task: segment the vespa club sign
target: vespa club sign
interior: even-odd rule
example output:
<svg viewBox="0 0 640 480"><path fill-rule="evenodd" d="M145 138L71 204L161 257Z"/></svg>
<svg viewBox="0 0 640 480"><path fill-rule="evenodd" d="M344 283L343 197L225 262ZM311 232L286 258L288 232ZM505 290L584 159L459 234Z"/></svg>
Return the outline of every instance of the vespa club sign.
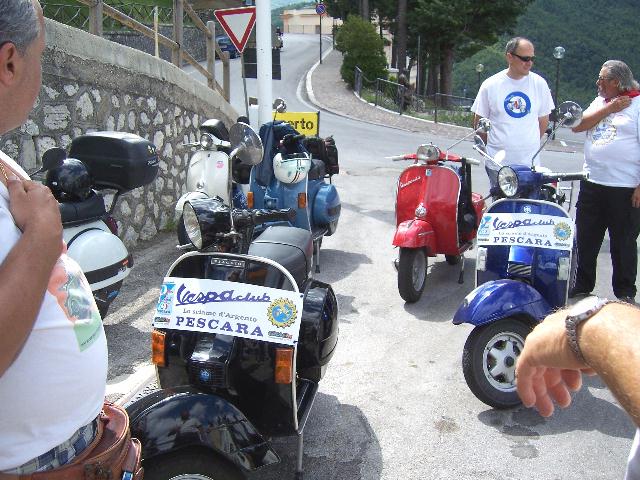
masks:
<svg viewBox="0 0 640 480"><path fill-rule="evenodd" d="M537 247L571 251L573 245L574 225L572 218L548 215L521 213L490 213L482 216L477 235L477 242L479 246L496 245L509 245Z"/></svg>
<svg viewBox="0 0 640 480"><path fill-rule="evenodd" d="M303 305L302 294L289 291L234 282L189 278L165 277L154 316L153 326L159 328L214 333L290 345L295 345L298 340Z"/></svg>

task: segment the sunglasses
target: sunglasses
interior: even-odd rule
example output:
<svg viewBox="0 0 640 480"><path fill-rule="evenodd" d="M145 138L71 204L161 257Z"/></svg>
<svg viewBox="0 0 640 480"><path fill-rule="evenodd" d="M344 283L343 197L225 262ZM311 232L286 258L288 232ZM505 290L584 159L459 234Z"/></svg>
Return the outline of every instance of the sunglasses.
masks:
<svg viewBox="0 0 640 480"><path fill-rule="evenodd" d="M531 61L532 63L535 59L535 56L522 56L515 53L511 53L511 55L516 57L518 58L525 63Z"/></svg>
<svg viewBox="0 0 640 480"><path fill-rule="evenodd" d="M604 77L600 76L597 78L597 82L599 82L611 80L612 79L608 77Z"/></svg>

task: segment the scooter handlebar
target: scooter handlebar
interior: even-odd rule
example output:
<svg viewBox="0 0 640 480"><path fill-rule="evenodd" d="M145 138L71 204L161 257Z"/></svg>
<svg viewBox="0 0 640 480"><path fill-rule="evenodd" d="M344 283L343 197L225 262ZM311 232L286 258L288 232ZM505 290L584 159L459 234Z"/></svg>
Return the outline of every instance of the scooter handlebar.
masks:
<svg viewBox="0 0 640 480"><path fill-rule="evenodd" d="M296 211L290 208L285 209L275 210L262 209L256 210L233 210L234 224L240 227L253 226L269 222L286 221L292 221L295 219Z"/></svg>
<svg viewBox="0 0 640 480"><path fill-rule="evenodd" d="M414 160L416 159L416 155L414 152L413 154L409 154L397 155L384 157L393 161Z"/></svg>
<svg viewBox="0 0 640 480"><path fill-rule="evenodd" d="M566 181L585 180L589 178L588 172L575 172L573 173L554 173L546 174L545 177L549 179L549 182L560 181Z"/></svg>
<svg viewBox="0 0 640 480"><path fill-rule="evenodd" d="M473 165L479 165L482 163L478 160L473 158L465 158L466 162L467 163Z"/></svg>

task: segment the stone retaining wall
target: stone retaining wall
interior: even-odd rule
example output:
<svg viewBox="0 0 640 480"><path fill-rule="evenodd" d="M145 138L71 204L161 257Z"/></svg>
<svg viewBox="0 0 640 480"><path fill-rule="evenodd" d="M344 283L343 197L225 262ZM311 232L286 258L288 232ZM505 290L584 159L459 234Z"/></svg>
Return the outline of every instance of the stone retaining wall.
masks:
<svg viewBox="0 0 640 480"><path fill-rule="evenodd" d="M39 166L43 152L54 146L68 147L73 138L88 131L111 130L132 132L154 142L160 155L160 171L154 183L120 196L115 213L123 240L130 247L139 239L149 239L173 222L175 202L186 189L186 168L190 151L181 147L180 143L196 140L198 125L207 118L220 118L229 126L238 114L218 93L191 79L186 73L169 63L138 51L46 19L47 47L43 59L43 86L35 107L26 124L0 138L0 149L15 159L29 172Z"/></svg>

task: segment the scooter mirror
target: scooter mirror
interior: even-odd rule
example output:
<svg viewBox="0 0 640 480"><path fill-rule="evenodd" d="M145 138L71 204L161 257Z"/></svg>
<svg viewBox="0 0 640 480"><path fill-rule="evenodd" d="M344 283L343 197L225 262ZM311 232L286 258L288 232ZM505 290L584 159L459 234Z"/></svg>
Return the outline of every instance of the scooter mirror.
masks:
<svg viewBox="0 0 640 480"><path fill-rule="evenodd" d="M578 103L571 101L567 101L560 104L558 108L558 120L561 126L566 127L573 127L580 123L582 119L583 113L582 109Z"/></svg>
<svg viewBox="0 0 640 480"><path fill-rule="evenodd" d="M67 152L63 148L57 147L49 149L43 154L42 159L42 166L38 170L28 175L32 177L37 174L53 169L62 165L64 160L67 158Z"/></svg>
<svg viewBox="0 0 640 480"><path fill-rule="evenodd" d="M233 151L232 155L239 159L244 165L256 165L262 161L263 151L263 147L261 139L251 127L244 123L240 122L233 125L229 131L229 138Z"/></svg>
<svg viewBox="0 0 640 480"><path fill-rule="evenodd" d="M276 98L273 103L273 109L278 113L282 113L286 112L287 108L286 102L281 98Z"/></svg>
<svg viewBox="0 0 640 480"><path fill-rule="evenodd" d="M486 145L483 139L479 135L475 135L474 138L474 142L475 146L479 148L483 151L486 152Z"/></svg>
<svg viewBox="0 0 640 480"><path fill-rule="evenodd" d="M425 161L430 161L437 160L440 156L440 152L439 148L431 144L428 145L424 144L419 146L416 153L418 160Z"/></svg>
<svg viewBox="0 0 640 480"><path fill-rule="evenodd" d="M480 132L487 133L491 128L491 123L489 119L483 117L479 119L478 124L476 130L476 132Z"/></svg>

